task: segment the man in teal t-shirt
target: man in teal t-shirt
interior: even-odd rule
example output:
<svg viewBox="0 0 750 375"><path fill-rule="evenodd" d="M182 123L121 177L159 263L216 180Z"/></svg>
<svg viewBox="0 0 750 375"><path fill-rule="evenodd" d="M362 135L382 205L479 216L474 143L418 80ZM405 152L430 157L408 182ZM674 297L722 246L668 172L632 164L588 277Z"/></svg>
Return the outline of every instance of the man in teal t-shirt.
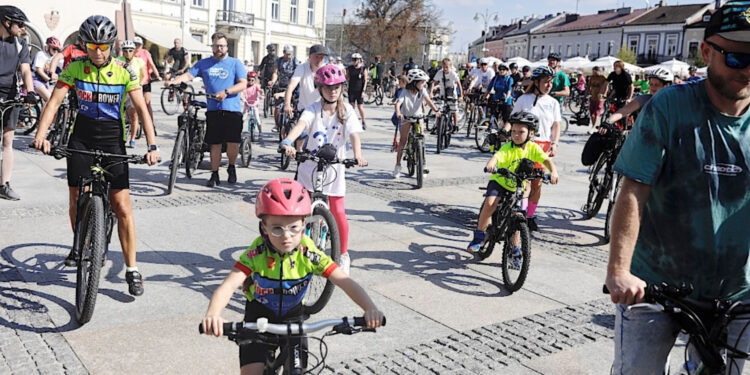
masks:
<svg viewBox="0 0 750 375"><path fill-rule="evenodd" d="M561 70L560 63L561 57L556 53L550 53L548 56L548 66L556 72L553 82L553 86L549 94L556 99L562 104L566 97L570 95L570 82L566 73ZM561 112L562 110L562 105L561 106Z"/></svg>
<svg viewBox="0 0 750 375"><path fill-rule="evenodd" d="M711 301L717 298L750 301L750 157L750 83L736 78L748 71L750 61L729 58L729 53L750 50L750 23L744 15L746 1L728 1L712 16L700 52L709 66L708 79L687 85L673 85L658 92L643 109L614 166L615 170L625 177L615 204L606 284L617 307L615 321L615 357L612 373L633 374L661 373L680 327L671 315L629 306L642 301L645 284L665 282L675 285L684 282L695 287L689 298ZM750 330L743 329L744 321L738 321L728 327L727 342L745 352L750 342ZM733 366L740 363L734 374L742 373L742 361L733 361Z"/></svg>

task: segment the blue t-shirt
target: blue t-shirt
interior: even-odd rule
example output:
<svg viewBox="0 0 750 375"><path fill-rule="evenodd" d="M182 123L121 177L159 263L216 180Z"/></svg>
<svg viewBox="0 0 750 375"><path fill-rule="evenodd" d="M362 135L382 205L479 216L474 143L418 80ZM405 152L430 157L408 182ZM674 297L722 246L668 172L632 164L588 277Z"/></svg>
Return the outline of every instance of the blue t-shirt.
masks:
<svg viewBox="0 0 750 375"><path fill-rule="evenodd" d="M636 125L624 145L614 167L617 172L651 187L642 217L630 271L648 283L665 281L670 283L689 282L696 288L691 298L731 298L735 300L750 296L750 177L750 110L739 117L732 117L721 113L713 107L706 93L706 80L667 87L659 91L645 106L638 117Z"/></svg>
<svg viewBox="0 0 750 375"><path fill-rule="evenodd" d="M503 76L501 75L496 75L490 83L490 89L494 90L493 100L500 100L504 101L507 99L506 95L512 88L514 84L513 78L508 75Z"/></svg>
<svg viewBox="0 0 750 375"><path fill-rule="evenodd" d="M203 80L207 93L211 94L215 94L231 87L241 79L246 77L246 71L244 66L240 60L232 57L226 57L218 62L213 56L198 61L189 71L192 76L196 77L200 76ZM207 106L207 111L225 110L223 111L242 112L242 107L239 93L230 95L221 102L214 99L208 99Z"/></svg>
<svg viewBox="0 0 750 375"><path fill-rule="evenodd" d="M684 82L688 82L699 81L705 78L699 76L695 76L693 77L689 77L684 80Z"/></svg>

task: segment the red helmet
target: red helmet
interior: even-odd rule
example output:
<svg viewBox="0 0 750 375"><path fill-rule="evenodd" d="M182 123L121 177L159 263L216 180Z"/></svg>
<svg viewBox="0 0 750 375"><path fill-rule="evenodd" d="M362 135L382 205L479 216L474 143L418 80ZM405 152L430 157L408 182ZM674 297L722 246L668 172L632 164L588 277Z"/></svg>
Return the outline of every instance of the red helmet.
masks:
<svg viewBox="0 0 750 375"><path fill-rule="evenodd" d="M46 39L46 44L48 47L55 48L59 50L63 48L59 39L53 36Z"/></svg>
<svg viewBox="0 0 750 375"><path fill-rule="evenodd" d="M256 216L260 217L264 215L289 216L307 216L311 214L311 200L308 191L297 181L287 178L277 178L266 183L259 191L256 199L255 210Z"/></svg>
<svg viewBox="0 0 750 375"><path fill-rule="evenodd" d="M255 78L259 75L254 71L249 71L251 72L247 72L247 76L248 80L250 78Z"/></svg>

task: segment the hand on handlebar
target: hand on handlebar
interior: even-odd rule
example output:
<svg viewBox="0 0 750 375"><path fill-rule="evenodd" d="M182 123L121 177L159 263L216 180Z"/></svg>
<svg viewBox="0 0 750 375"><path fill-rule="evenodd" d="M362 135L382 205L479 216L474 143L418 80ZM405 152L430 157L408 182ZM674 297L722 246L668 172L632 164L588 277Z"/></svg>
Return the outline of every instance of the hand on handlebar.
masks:
<svg viewBox="0 0 750 375"><path fill-rule="evenodd" d="M491 163L487 163L485 167L484 166L484 171L487 173L495 173L497 169L496 164Z"/></svg>
<svg viewBox="0 0 750 375"><path fill-rule="evenodd" d="M49 154L49 153L51 149L51 145L49 141L41 137L35 137L30 146L36 149L41 151L45 154Z"/></svg>
<svg viewBox="0 0 750 375"><path fill-rule="evenodd" d="M550 183L554 185L558 183L559 181L559 177L558 173L554 172L555 173L550 173L549 179Z"/></svg>
<svg viewBox="0 0 750 375"><path fill-rule="evenodd" d="M293 114L293 110L290 104L285 103L283 109L284 113L288 116L291 117Z"/></svg>
<svg viewBox="0 0 750 375"><path fill-rule="evenodd" d="M146 163L150 166L157 164L160 161L159 152L157 149L156 151L152 151L148 152L145 156Z"/></svg>
<svg viewBox="0 0 750 375"><path fill-rule="evenodd" d="M363 158L359 157L361 158L356 158L357 162L357 165L360 167L364 167L368 166L368 162Z"/></svg>
<svg viewBox="0 0 750 375"><path fill-rule="evenodd" d="M646 283L626 270L627 271L611 271L607 273L606 284L610 294L612 302L618 304L630 305L643 302L645 294Z"/></svg>
<svg viewBox="0 0 750 375"><path fill-rule="evenodd" d="M296 154L296 150L294 147L286 145L283 145L279 147L279 151L282 152L283 152L288 156L292 158L294 158Z"/></svg>
<svg viewBox="0 0 750 375"><path fill-rule="evenodd" d="M223 335L223 327L224 319L220 316L214 316L206 315L202 321L203 330L205 335L213 335L219 337Z"/></svg>
<svg viewBox="0 0 750 375"><path fill-rule="evenodd" d="M365 311L364 316L366 323L367 328L375 329L381 326L384 317L383 313L376 308L373 308Z"/></svg>

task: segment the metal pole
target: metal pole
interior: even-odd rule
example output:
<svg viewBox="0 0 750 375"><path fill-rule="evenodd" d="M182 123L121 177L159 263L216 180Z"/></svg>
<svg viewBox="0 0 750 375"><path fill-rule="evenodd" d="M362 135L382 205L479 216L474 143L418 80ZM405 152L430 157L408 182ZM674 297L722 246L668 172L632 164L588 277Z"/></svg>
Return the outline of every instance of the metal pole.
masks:
<svg viewBox="0 0 750 375"><path fill-rule="evenodd" d="M341 22L340 29L341 27L340 34L340 57L343 59L344 54L343 49L344 26L345 15L344 10L342 13Z"/></svg>
<svg viewBox="0 0 750 375"><path fill-rule="evenodd" d="M127 11L128 7L127 6L127 0L123 0L123 16L124 24L125 38L123 39L129 39L128 21L129 15Z"/></svg>

